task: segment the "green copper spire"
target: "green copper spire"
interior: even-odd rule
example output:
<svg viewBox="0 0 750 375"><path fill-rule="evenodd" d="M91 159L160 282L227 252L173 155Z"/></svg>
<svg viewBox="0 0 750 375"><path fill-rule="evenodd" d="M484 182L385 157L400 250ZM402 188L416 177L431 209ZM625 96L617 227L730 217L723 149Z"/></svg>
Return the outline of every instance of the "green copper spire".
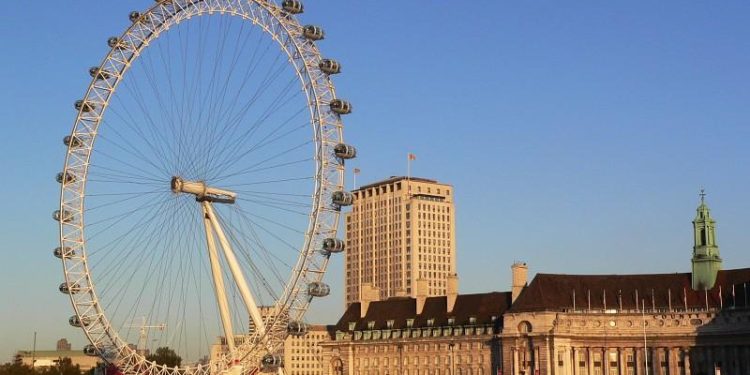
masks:
<svg viewBox="0 0 750 375"><path fill-rule="evenodd" d="M692 290L707 290L712 288L716 280L716 276L722 265L722 261L719 255L719 250L716 240L715 228L717 223L711 218L709 209L705 202L705 190L701 189L701 202L697 209L697 213L696 217L693 221L694 231L694 242L692 262Z"/></svg>

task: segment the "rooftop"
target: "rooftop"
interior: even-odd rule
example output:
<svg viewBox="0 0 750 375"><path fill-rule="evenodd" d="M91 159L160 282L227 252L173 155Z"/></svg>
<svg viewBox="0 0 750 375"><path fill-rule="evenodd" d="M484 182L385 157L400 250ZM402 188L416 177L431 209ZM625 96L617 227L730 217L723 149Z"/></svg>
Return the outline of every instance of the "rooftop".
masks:
<svg viewBox="0 0 750 375"><path fill-rule="evenodd" d="M436 180L428 179L427 178L400 176L392 176L387 179L364 185L354 190L355 191L364 190L378 186L390 184L398 181L407 180L418 182L432 183L437 184L444 185L448 185L446 184L440 183Z"/></svg>
<svg viewBox="0 0 750 375"><path fill-rule="evenodd" d="M750 268L719 271L715 286L707 291L692 291L691 273L615 275L588 275L538 274L521 293L509 312L551 311L568 310L637 310L645 305L646 310L671 310L716 309L724 307L750 307Z"/></svg>
<svg viewBox="0 0 750 375"><path fill-rule="evenodd" d="M402 329L407 328L407 319L414 319L413 327L423 327L428 326L427 321L433 319L433 326L448 326L448 318L454 318L453 325L470 325L470 318L475 318L475 325L496 324L502 324L502 314L510 307L511 299L511 292L490 292L490 293L458 295L453 310L449 313L447 309L447 296L427 297L421 314L416 314L416 299L409 297L393 297L386 300L371 302L364 318L361 318L361 306L359 302L351 304L344 313L338 323L332 327L334 331L354 331L370 329L367 323L374 322L372 329L389 329L386 323L390 320L394 321L391 329ZM354 329L350 329L349 323L354 323Z"/></svg>

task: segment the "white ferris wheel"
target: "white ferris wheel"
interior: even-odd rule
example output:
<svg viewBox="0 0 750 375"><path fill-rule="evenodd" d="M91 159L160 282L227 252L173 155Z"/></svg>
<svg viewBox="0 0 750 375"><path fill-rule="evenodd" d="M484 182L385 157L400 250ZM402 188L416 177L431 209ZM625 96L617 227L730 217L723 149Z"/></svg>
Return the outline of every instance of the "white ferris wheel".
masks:
<svg viewBox="0 0 750 375"><path fill-rule="evenodd" d="M77 114L71 134L63 138L67 149L64 168L56 178L61 185L60 206L53 216L59 223L60 245L53 253L63 261L64 281L58 289L70 297L74 311L68 323L83 330L90 343L84 350L118 366L124 374L206 374L278 371L283 366L280 350L287 335L304 335L307 329L303 316L313 298L325 297L331 289L322 280L330 257L344 250L344 242L337 237L341 207L352 203L353 196L343 188L344 160L356 157L355 148L343 142L341 117L351 112L351 104L337 97L330 77L341 71L338 61L321 57L316 42L325 38L320 26L298 24L297 15L304 11L301 1L285 0L280 4L267 0L158 0L147 11L129 13L130 24L121 35L107 39L109 50L101 63L89 70L91 80L84 97L74 103ZM170 347L182 358L182 365L170 368L147 360L146 349Z"/></svg>

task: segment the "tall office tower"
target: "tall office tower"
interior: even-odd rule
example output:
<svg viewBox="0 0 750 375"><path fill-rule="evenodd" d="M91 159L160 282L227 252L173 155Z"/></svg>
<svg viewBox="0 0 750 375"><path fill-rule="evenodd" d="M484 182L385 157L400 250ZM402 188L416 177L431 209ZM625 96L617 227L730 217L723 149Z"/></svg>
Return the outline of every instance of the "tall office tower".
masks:
<svg viewBox="0 0 750 375"><path fill-rule="evenodd" d="M394 296L428 296L445 295L449 282L456 282L456 268L453 187L433 180L401 176L363 186L353 191L355 199L350 212L346 214L346 260L345 265L346 305L363 300L385 299Z"/></svg>

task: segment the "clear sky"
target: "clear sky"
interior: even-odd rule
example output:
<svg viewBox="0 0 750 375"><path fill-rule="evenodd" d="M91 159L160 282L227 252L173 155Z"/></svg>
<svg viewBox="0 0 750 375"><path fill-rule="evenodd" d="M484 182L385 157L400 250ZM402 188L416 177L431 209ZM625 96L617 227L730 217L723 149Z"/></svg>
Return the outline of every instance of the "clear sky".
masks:
<svg viewBox="0 0 750 375"><path fill-rule="evenodd" d="M328 37L319 44L322 52L343 62L345 72L335 78L338 94L353 101L355 112L346 118L346 140L359 148L359 158L348 166L361 168L360 184L406 173L406 154L414 152L413 174L455 185L460 292L467 293L509 289L509 265L515 260L527 261L533 273L620 273L689 272L692 242L691 225L701 185L718 224L718 240L725 268L750 267L750 199L748 195L750 155L750 3L740 1L708 2L578 2L561 6L560 2L444 1L338 1L308 2L301 22L324 25ZM73 1L15 1L6 3L0 16L0 38L3 42L0 76L0 121L5 132L0 145L5 152L2 185L4 215L0 222L3 260L0 264L0 362L8 361L15 350L31 347L34 330L39 332L38 349L53 348L57 338L66 337L79 349L83 344L82 334L66 324L71 311L68 299L56 290L62 279L60 262L50 253L56 245L56 226L50 217L57 203L59 185L53 180L63 163L62 137L70 131L74 118L72 103L82 95L89 80L86 70L104 57L107 37L120 33L128 24L127 12L151 5L151 0L117 1L81 0ZM336 261L327 277L335 292L326 301L318 300L310 319L329 324L343 309L341 261Z"/></svg>

